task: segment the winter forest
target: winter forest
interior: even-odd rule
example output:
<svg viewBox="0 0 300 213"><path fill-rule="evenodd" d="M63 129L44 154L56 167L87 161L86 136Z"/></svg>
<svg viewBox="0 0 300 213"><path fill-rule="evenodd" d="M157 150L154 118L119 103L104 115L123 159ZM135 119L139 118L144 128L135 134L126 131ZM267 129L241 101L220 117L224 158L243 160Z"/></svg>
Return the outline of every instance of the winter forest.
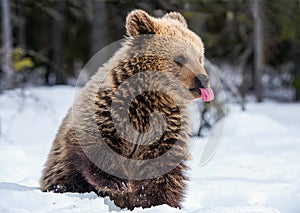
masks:
<svg viewBox="0 0 300 213"><path fill-rule="evenodd" d="M2 43L1 90L31 86L49 86L74 83L79 71L95 53L112 42L122 39L125 33L124 25L126 16L134 7L146 10L156 16L160 16L169 11L178 11L184 15L190 28L201 36L205 44L206 57L221 68L230 67L230 79L232 86L237 88L242 97L252 94L256 96L257 101L261 101L266 98L282 101L297 101L300 97L299 68L300 44L299 37L300 16L299 1L293 0L284 2L280 0L271 1L267 0L256 1L115 1L2 1L1 13L2 27L1 35Z"/></svg>
<svg viewBox="0 0 300 213"><path fill-rule="evenodd" d="M132 212L269 212L300 212L300 145L299 141L300 131L300 0L155 0L151 1L137 0L9 0L1 0L0 66L0 212L128 212L118 208L108 197L102 198L93 193L70 193L58 194L49 192L45 193L39 190L41 174L56 133L74 98L74 94L84 86L97 70L86 65L100 49L106 61L112 57L117 48L104 48L124 38L126 32L125 25L126 17L133 9L141 9L156 17L163 17L165 13L176 11L182 14L191 30L201 37L205 47L205 68L211 77L211 87L215 94L215 100L210 103L204 103L199 99L190 106L192 117L191 155L193 160L189 163L189 181L182 210L165 205L158 206L147 209L137 208ZM205 166L198 162L206 144L214 140L216 149Z"/></svg>

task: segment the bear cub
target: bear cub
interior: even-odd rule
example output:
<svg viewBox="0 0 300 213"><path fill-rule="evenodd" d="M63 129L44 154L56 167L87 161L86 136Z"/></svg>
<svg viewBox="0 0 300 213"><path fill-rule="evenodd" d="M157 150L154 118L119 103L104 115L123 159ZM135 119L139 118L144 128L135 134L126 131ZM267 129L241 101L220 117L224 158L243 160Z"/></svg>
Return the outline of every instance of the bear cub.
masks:
<svg viewBox="0 0 300 213"><path fill-rule="evenodd" d="M204 66L204 48L201 39L189 29L186 21L183 16L176 12L169 12L161 18L155 18L141 10L134 10L127 15L126 26L127 35L122 43L122 46L107 63L103 64L82 90L65 117L56 136L42 175L41 184L41 191L51 191L59 193L68 192L77 192L81 193L93 191L103 197L108 196L118 207L132 210L136 207L147 208L158 205L166 204L172 207L180 208L184 197L188 178L186 173L188 169L187 162L190 158L188 147L188 142L190 130L189 116L187 110L187 104L194 99L201 98L205 101L210 101L214 98ZM108 77L103 81L104 73L108 73Z"/></svg>

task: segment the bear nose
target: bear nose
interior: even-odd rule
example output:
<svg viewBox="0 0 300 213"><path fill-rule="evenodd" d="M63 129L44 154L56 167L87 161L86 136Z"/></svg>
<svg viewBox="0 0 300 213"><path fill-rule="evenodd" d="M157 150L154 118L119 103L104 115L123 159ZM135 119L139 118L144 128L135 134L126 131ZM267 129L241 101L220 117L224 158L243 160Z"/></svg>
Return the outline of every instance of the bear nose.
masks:
<svg viewBox="0 0 300 213"><path fill-rule="evenodd" d="M198 88L207 88L208 86L209 81L209 77L206 75L202 74L197 76L194 78L195 87Z"/></svg>

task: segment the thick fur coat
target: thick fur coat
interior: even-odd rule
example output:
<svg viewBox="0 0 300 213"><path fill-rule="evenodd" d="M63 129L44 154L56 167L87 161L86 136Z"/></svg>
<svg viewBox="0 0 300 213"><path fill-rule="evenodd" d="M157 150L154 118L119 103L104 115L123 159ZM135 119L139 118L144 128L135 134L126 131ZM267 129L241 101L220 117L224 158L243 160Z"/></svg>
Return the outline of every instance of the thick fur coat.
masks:
<svg viewBox="0 0 300 213"><path fill-rule="evenodd" d="M41 191L68 192L88 192L93 191L102 197L107 196L118 206L122 208L149 207L163 204L167 204L173 207L181 207L188 178L185 174L188 168L185 162L190 159L188 148L189 120L185 104L195 98L199 98L200 94L194 91L195 85L195 75L206 75L203 65L203 45L200 38L188 29L186 21L179 13L173 12L167 14L161 18L155 18L140 10L134 10L127 16L126 27L128 36L123 43L121 49L105 64L98 71L86 85L64 119L54 142L44 169L41 184ZM103 75L108 72L108 78L103 83ZM149 161L164 156L163 160ZM143 135L143 139L135 134ZM153 75L143 75L149 72ZM148 36L138 38L144 34ZM140 91L137 96L136 90Z"/></svg>

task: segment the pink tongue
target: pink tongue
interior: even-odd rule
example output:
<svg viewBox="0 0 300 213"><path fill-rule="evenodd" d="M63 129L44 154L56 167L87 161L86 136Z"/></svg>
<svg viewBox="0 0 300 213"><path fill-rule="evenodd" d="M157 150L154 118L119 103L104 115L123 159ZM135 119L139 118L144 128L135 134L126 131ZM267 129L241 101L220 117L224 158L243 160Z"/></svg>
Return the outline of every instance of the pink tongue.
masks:
<svg viewBox="0 0 300 213"><path fill-rule="evenodd" d="M201 92L201 96L204 102L208 102L213 100L214 98L214 94L211 88L199 88Z"/></svg>

